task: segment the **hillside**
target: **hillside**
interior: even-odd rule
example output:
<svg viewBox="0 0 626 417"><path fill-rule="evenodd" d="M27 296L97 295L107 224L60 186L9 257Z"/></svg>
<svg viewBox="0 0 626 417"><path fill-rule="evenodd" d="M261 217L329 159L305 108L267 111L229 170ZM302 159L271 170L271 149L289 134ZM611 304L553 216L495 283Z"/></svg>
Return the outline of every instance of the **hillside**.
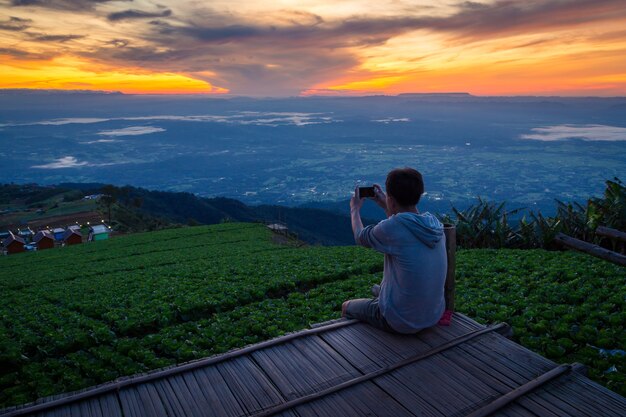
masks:
<svg viewBox="0 0 626 417"><path fill-rule="evenodd" d="M0 230L21 228L27 224L34 229L50 226L65 226L79 222L109 220L115 231L128 232L155 230L187 224L216 224L226 221L253 222L284 222L297 238L310 244L337 245L352 245L354 241L348 214L343 212L316 208L270 205L250 206L231 198L202 198L190 193L178 192L156 191L130 186L119 187L95 183L64 183L54 186L0 184ZM84 200L82 196L104 193L112 196L110 217L109 207L104 201ZM366 224L375 221L364 219Z"/></svg>
<svg viewBox="0 0 626 417"><path fill-rule="evenodd" d="M382 280L382 255L359 247L300 247L275 243L272 232L260 224L228 223L218 225L180 228L120 237L112 240L0 258L0 407L26 402L42 396L79 389L123 376L199 358L273 337L339 316L341 303L347 298L368 297L370 286ZM457 309L483 322L506 321L513 325L517 341L559 362L581 361L590 367L590 376L624 395L624 364L624 309L623 286L626 270L580 254L531 250L470 250L457 253Z"/></svg>

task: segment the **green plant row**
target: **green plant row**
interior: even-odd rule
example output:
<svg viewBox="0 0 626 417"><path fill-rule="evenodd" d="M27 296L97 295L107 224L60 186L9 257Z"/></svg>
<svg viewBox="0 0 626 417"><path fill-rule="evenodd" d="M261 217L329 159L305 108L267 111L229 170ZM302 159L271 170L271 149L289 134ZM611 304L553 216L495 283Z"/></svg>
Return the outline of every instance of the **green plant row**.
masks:
<svg viewBox="0 0 626 417"><path fill-rule="evenodd" d="M338 252L332 248L314 247L297 249L275 245L265 240L263 250L254 239L250 247L246 242L230 245L198 247L184 251L138 257L141 262L125 262L126 271L108 273L108 268L97 262L91 263L82 271L74 271L65 275L65 279L16 290L5 290L0 297L0 322L17 349L0 345L0 365L10 368L21 362L24 357L14 352L23 352L26 357L56 357L96 345L106 337L137 336L155 332L164 327L177 323L198 319L270 296L278 296L303 286L328 282L358 273L382 269L382 259L361 248L351 247ZM27 277L10 277L9 282Z"/></svg>
<svg viewBox="0 0 626 417"><path fill-rule="evenodd" d="M242 240L256 241L261 245L266 244L268 237L271 233L267 228L257 224L240 224L234 223L226 225L203 226L191 228L168 229L156 232L136 234L125 236L121 239L114 239L38 252L17 255L0 259L5 274L19 273L25 262L24 257L28 257L29 266L48 268L60 265L68 266L68 258L73 258L71 264L80 266L95 262L112 261L119 261L120 258L147 255L152 253L172 251L202 245L221 244L226 240L235 243Z"/></svg>

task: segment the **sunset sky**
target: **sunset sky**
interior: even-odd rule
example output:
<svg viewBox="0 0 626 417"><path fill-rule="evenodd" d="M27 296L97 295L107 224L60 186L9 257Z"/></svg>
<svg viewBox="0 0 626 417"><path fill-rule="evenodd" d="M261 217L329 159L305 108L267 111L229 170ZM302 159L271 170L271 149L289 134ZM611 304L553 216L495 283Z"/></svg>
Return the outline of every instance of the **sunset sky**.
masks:
<svg viewBox="0 0 626 417"><path fill-rule="evenodd" d="M238 0L221 1L177 0L0 0L0 88L70 89L120 91L126 93L199 93L262 96L393 94L409 92L467 92L478 95L626 96L626 0L492 0L470 1L386 0L370 1L290 0L260 1Z"/></svg>

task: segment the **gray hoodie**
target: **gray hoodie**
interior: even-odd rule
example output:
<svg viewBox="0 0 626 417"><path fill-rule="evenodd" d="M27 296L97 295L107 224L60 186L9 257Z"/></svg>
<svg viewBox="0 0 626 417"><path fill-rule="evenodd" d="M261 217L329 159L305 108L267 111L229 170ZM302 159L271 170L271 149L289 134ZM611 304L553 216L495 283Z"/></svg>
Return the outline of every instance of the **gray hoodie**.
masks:
<svg viewBox="0 0 626 417"><path fill-rule="evenodd" d="M391 216L376 225L366 226L357 237L357 244L374 249L385 254L383 279L380 290L379 305L382 314L393 329L402 333L412 333L436 324L445 310L444 289L447 267L447 261L443 225L436 217L429 213L423 214L404 212Z"/></svg>

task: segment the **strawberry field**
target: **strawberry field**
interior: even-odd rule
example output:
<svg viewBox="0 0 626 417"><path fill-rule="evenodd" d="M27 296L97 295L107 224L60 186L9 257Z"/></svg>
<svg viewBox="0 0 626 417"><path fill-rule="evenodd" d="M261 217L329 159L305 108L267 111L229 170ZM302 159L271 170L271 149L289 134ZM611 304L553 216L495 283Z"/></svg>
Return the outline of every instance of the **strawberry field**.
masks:
<svg viewBox="0 0 626 417"><path fill-rule="evenodd" d="M215 354L306 327L310 324L338 317L341 304L346 298L367 297L370 286L382 279L382 255L357 247L297 247L272 243L272 233L262 225L229 223L220 225L176 229L134 235L72 247L0 258L0 407L31 401L38 397L79 389L123 376ZM558 362L582 362L589 367L591 377L624 395L625 338L624 285L626 270L581 254L525 250L470 250L457 253L457 309L482 322L505 321L512 325L518 342Z"/></svg>

